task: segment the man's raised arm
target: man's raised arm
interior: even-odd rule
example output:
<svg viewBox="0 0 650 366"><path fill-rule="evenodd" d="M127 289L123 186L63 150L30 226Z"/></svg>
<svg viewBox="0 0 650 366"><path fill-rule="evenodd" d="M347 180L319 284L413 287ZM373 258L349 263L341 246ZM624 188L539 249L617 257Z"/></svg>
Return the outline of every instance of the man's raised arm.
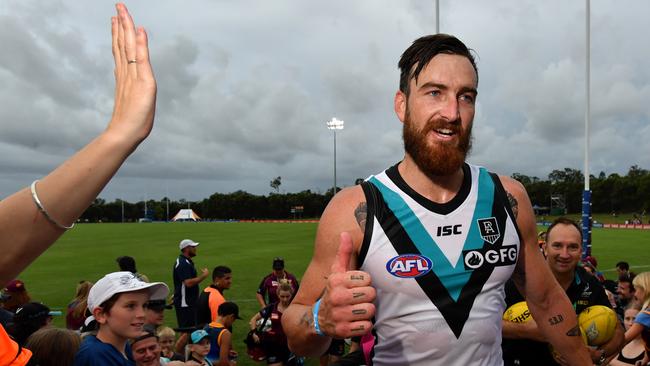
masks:
<svg viewBox="0 0 650 366"><path fill-rule="evenodd" d="M282 317L283 328L287 336L290 349L296 354L317 357L323 354L329 345L332 338L344 338L363 335L371 329L372 325L370 321L375 312L374 301L376 293L371 284L370 276L366 272L351 270L357 266L356 260L359 246L362 241L365 224L365 215L362 224L360 220L355 220L355 208L365 206L365 199L361 187L357 186L343 190L336 195L325 210L319 224L313 257L305 273L298 293Z"/></svg>
<svg viewBox="0 0 650 366"><path fill-rule="evenodd" d="M514 211L522 238L520 257L513 278L520 292L525 298L532 315L537 321L537 326L544 336L570 365L592 365L590 357L582 340L575 312L565 293L557 282L546 264L537 244L536 235L536 226L531 203L524 188L519 182L507 177L500 177Z"/></svg>
<svg viewBox="0 0 650 366"><path fill-rule="evenodd" d="M17 275L52 244L84 211L96 197L126 159L149 134L152 128L155 108L156 84L150 64L146 32L142 27L136 28L124 4L117 4L117 16L111 18L112 32L112 47L115 63L115 103L111 119L105 131L65 162L39 181L32 184L32 189L26 188L0 201L0 282L3 286Z"/></svg>

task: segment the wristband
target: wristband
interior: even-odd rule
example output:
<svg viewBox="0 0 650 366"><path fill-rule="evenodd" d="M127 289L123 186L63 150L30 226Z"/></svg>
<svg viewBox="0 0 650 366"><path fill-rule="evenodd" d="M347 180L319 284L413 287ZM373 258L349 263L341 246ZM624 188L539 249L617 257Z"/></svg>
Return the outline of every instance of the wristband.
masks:
<svg viewBox="0 0 650 366"><path fill-rule="evenodd" d="M312 309L314 322L314 329L317 335L321 336L325 336L325 335L321 330L319 324L318 317L318 313L320 305L321 300L319 299L314 305Z"/></svg>

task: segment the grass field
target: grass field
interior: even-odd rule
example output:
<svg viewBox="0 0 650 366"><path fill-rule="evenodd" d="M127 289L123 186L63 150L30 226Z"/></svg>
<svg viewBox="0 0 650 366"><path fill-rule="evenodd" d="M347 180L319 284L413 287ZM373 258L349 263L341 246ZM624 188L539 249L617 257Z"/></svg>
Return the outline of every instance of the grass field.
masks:
<svg viewBox="0 0 650 366"><path fill-rule="evenodd" d="M287 270L300 278L307 266L312 254L316 223L153 223L149 224L83 224L68 232L20 276L34 299L42 302L54 309L63 309L74 295L75 287L80 280L90 280L94 282L105 274L117 270L116 257L123 255L130 255L136 258L138 271L145 274L153 281L164 281L172 288L172 266L179 253L178 244L185 237L201 242L195 262L197 269L207 267L210 271L217 265L228 265L233 271L233 287L225 293L227 298L238 303L243 321L234 325L234 343L236 350L240 352L240 365L252 365L245 355L243 340L248 329L245 323L259 308L255 298L255 291L263 276L271 272L272 259L277 256L285 258ZM593 253L599 261L599 269L612 279L614 264L620 260L627 260L637 273L650 269L650 230L610 229L593 229ZM174 310L165 312L168 325L175 325ZM64 319L57 317L54 322L58 326L64 326ZM209 285L209 279L205 279L201 287Z"/></svg>

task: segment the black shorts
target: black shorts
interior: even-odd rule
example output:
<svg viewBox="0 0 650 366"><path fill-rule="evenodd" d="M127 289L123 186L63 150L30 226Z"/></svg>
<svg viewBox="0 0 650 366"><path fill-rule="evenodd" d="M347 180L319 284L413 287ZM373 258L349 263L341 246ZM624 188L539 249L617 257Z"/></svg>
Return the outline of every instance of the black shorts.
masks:
<svg viewBox="0 0 650 366"><path fill-rule="evenodd" d="M196 312L194 307L175 307L177 320L179 329L180 328L192 327L196 326Z"/></svg>
<svg viewBox="0 0 650 366"><path fill-rule="evenodd" d="M325 354L329 355L338 356L343 356L345 352L345 340L343 339L332 339L332 340L328 349Z"/></svg>

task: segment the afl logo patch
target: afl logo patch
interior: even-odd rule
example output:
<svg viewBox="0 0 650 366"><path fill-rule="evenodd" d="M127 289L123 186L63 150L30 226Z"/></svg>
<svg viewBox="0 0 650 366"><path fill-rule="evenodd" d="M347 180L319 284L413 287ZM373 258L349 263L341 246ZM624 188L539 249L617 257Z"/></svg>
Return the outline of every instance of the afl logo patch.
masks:
<svg viewBox="0 0 650 366"><path fill-rule="evenodd" d="M389 260L386 265L387 271L394 276L402 278L414 278L422 276L431 271L432 267L432 261L427 257L417 254L403 254L395 257Z"/></svg>

